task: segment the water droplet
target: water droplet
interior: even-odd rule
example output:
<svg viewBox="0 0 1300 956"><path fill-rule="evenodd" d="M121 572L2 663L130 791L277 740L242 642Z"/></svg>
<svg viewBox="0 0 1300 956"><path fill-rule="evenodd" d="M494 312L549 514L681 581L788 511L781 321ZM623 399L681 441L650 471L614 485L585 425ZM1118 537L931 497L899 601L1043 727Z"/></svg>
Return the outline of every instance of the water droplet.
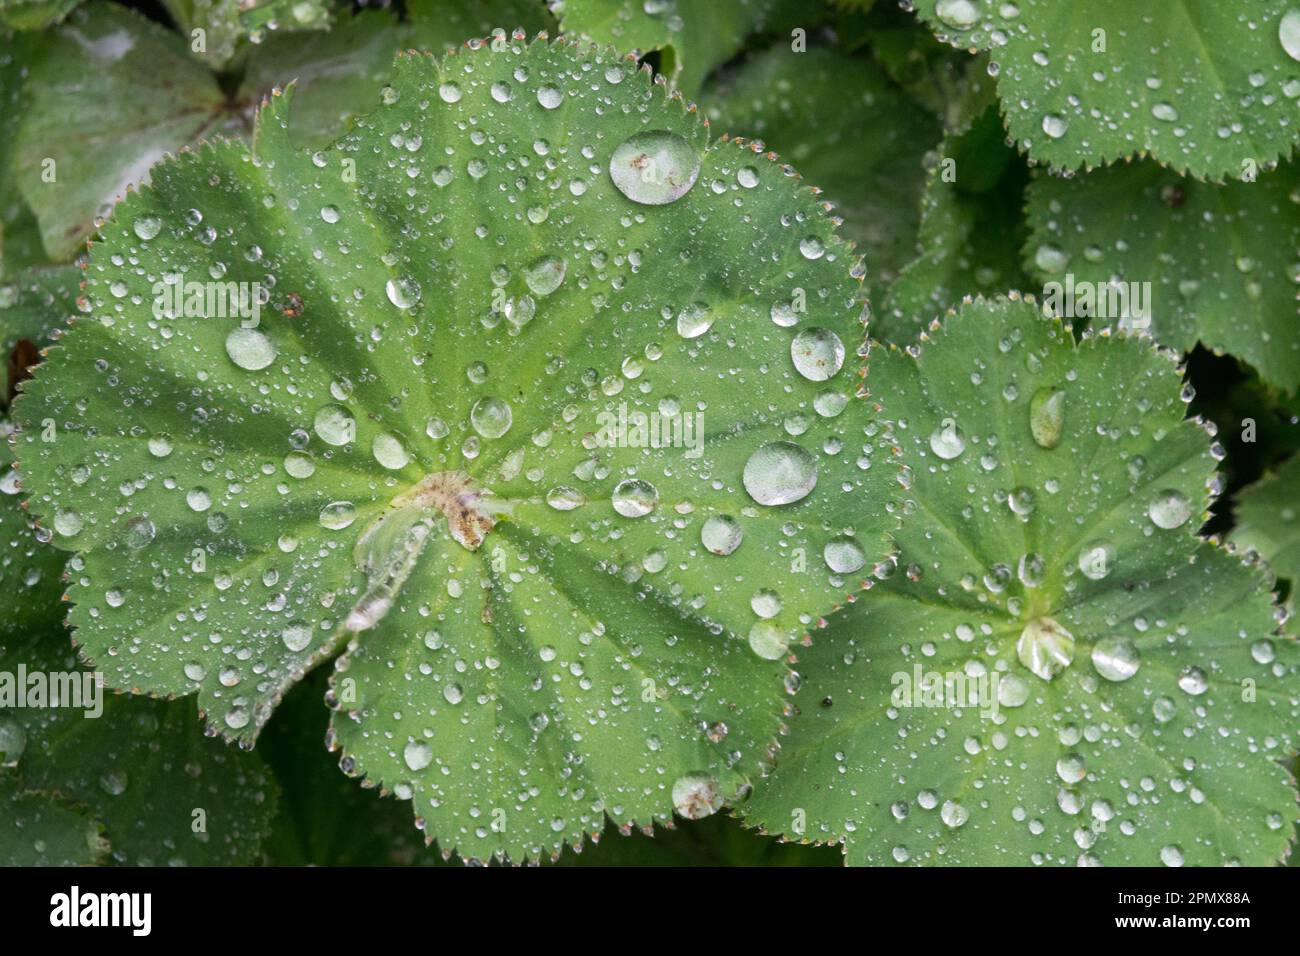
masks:
<svg viewBox="0 0 1300 956"><path fill-rule="evenodd" d="M852 573L862 568L866 562L866 553L855 537L848 535L840 535L827 542L823 550L823 558L828 567L837 574L845 574Z"/></svg>
<svg viewBox="0 0 1300 956"><path fill-rule="evenodd" d="M934 9L936 16L947 25L956 29L967 29L975 24L979 18L979 12L972 0L939 0Z"/></svg>
<svg viewBox="0 0 1300 956"><path fill-rule="evenodd" d="M786 654L790 640L790 636L785 630L768 620L760 620L751 627L748 636L748 643L755 654L766 660L779 660Z"/></svg>
<svg viewBox="0 0 1300 956"><path fill-rule="evenodd" d="M133 230L137 237L143 241L147 241L151 240L157 236L161 230L162 222L158 217L150 216L136 218L133 223Z"/></svg>
<svg viewBox="0 0 1300 956"><path fill-rule="evenodd" d="M325 205L320 210L320 216L323 221L330 224L337 223L340 219L340 212L336 206L330 205Z"/></svg>
<svg viewBox="0 0 1300 956"><path fill-rule="evenodd" d="M231 331L225 341L226 350L231 360L238 366L246 370L259 370L271 365L277 354L277 349L269 337L258 328L245 328L241 326Z"/></svg>
<svg viewBox="0 0 1300 956"><path fill-rule="evenodd" d="M1114 548L1108 542L1094 541L1084 545L1077 558L1077 564L1080 571L1091 580L1102 580L1109 574L1114 562Z"/></svg>
<svg viewBox="0 0 1300 956"><path fill-rule="evenodd" d="M712 327L715 318L708 306L702 303L693 303L684 307L678 312L676 320L678 334L687 339L694 339L704 334Z"/></svg>
<svg viewBox="0 0 1300 956"><path fill-rule="evenodd" d="M1181 867L1184 862L1184 857L1183 853L1179 847L1175 845L1169 845L1164 847L1160 851L1160 857L1163 864L1169 867Z"/></svg>
<svg viewBox="0 0 1300 956"><path fill-rule="evenodd" d="M1205 693L1208 688L1208 679L1204 671L1200 667L1190 666L1183 669L1178 679L1178 686L1189 695L1196 696Z"/></svg>
<svg viewBox="0 0 1300 956"><path fill-rule="evenodd" d="M1086 775L1086 767L1083 759L1078 753L1070 753L1058 759L1056 763L1057 776L1066 784L1074 784L1083 780Z"/></svg>
<svg viewBox="0 0 1300 956"><path fill-rule="evenodd" d="M563 95L561 91L554 87L547 85L539 87L536 94L536 98L540 105L549 110L557 109L563 101Z"/></svg>
<svg viewBox="0 0 1300 956"><path fill-rule="evenodd" d="M1049 137L1053 139L1058 139L1064 136L1068 129L1068 122L1062 117L1056 114L1046 114L1042 120L1042 128L1044 133Z"/></svg>
<svg viewBox="0 0 1300 956"><path fill-rule="evenodd" d="M539 296L547 296L556 291L564 280L566 272L566 260L556 256L544 256L530 263L523 271L525 282L532 293Z"/></svg>
<svg viewBox="0 0 1300 956"><path fill-rule="evenodd" d="M413 307L420 301L421 289L417 281L409 277L390 278L385 285L385 292L390 302L399 309L408 309Z"/></svg>
<svg viewBox="0 0 1300 956"><path fill-rule="evenodd" d="M377 462L383 467L390 470L399 470L405 467L409 462L410 458L402 442L396 436L381 432L374 437L372 444L372 452Z"/></svg>
<svg viewBox="0 0 1300 956"><path fill-rule="evenodd" d="M842 367L845 355L844 345L836 333L827 329L814 327L799 332L791 341L791 356L796 369L803 377L812 381L825 381L834 376Z"/></svg>
<svg viewBox="0 0 1300 956"><path fill-rule="evenodd" d="M319 437L328 444L335 446L342 446L354 441L356 430L356 422L348 410L342 406L335 404L323 406L317 413L314 420L314 428Z"/></svg>
<svg viewBox="0 0 1300 956"><path fill-rule="evenodd" d="M639 479L627 479L622 481L615 487L612 497L612 505L617 513L627 518L638 518L650 514L657 505L658 495L657 489L649 482Z"/></svg>
<svg viewBox="0 0 1300 956"><path fill-rule="evenodd" d="M1188 497L1176 490L1164 490L1152 500L1148 508L1148 515L1153 523L1161 529L1170 530L1178 528L1187 522L1191 515L1191 505Z"/></svg>
<svg viewBox="0 0 1300 956"><path fill-rule="evenodd" d="M958 828L964 825L969 818L969 811L959 803L950 800L944 802L940 810L940 817L944 824L951 828Z"/></svg>
<svg viewBox="0 0 1300 956"><path fill-rule="evenodd" d="M356 517L356 509L352 502L346 501L335 501L326 505L320 512L319 521L322 526L331 530L341 530L346 528L354 522Z"/></svg>
<svg viewBox="0 0 1300 956"><path fill-rule="evenodd" d="M931 434L929 441L931 449L935 455L944 460L951 460L960 456L964 451L967 445L964 434L952 418L944 418Z"/></svg>
<svg viewBox="0 0 1300 956"><path fill-rule="evenodd" d="M508 432L512 424L513 414L510 405L504 400L497 397L487 396L476 401L470 412L471 425L480 436L491 439L500 438Z"/></svg>
<svg viewBox="0 0 1300 956"><path fill-rule="evenodd" d="M13 720L5 719L0 721L0 767L12 768L17 765L27 746L27 732L21 724Z"/></svg>
<svg viewBox="0 0 1300 956"><path fill-rule="evenodd" d="M700 169L700 158L695 148L682 137L666 131L644 131L631 136L614 150L609 163L610 177L619 191L632 201L646 205L662 205L676 201L689 192L695 183Z"/></svg>
<svg viewBox="0 0 1300 956"><path fill-rule="evenodd" d="M1107 680L1118 682L1127 680L1136 674L1140 666L1140 654L1134 641L1127 637L1116 636L1102 639L1095 644L1092 650L1092 662L1098 673Z"/></svg>
<svg viewBox="0 0 1300 956"><path fill-rule="evenodd" d="M1050 680L1071 664L1074 654L1075 641L1070 632L1049 616L1030 620L1025 626L1017 642L1017 655L1022 664L1042 679Z"/></svg>
<svg viewBox="0 0 1300 956"><path fill-rule="evenodd" d="M1281 19L1279 23L1279 38L1284 50L1293 60L1300 61L1300 9L1291 9Z"/></svg>
<svg viewBox="0 0 1300 956"><path fill-rule="evenodd" d="M800 243L800 252L806 259L813 260L821 259L825 252L825 247L821 240L815 236L806 236Z"/></svg>
<svg viewBox="0 0 1300 956"><path fill-rule="evenodd" d="M697 820L711 815L721 808L723 801L716 781L708 774L701 772L694 772L682 776L675 781L672 787L672 797L675 810L682 817L689 820Z"/></svg>
<svg viewBox="0 0 1300 956"><path fill-rule="evenodd" d="M312 638L311 624L301 620L294 620L289 622L281 632L281 638L286 648L292 652L301 652L311 644Z"/></svg>
<svg viewBox="0 0 1300 956"><path fill-rule="evenodd" d="M138 516L127 522L124 531L124 538L128 547L134 550L142 549L152 542L156 535L156 527L148 517Z"/></svg>
<svg viewBox="0 0 1300 956"><path fill-rule="evenodd" d="M411 771L418 771L424 769L432 762L433 753L431 748L428 744L421 741L411 741L406 744L403 753L404 762Z"/></svg>
<svg viewBox="0 0 1300 956"><path fill-rule="evenodd" d="M729 515L716 515L709 518L702 526L700 535L702 545L713 554L725 556L731 554L741 545L743 538L742 528L735 518Z"/></svg>
<svg viewBox="0 0 1300 956"><path fill-rule="evenodd" d="M818 474L816 458L809 452L793 442L773 442L762 445L750 456L743 470L743 483L747 492L757 503L765 505L781 505L793 503L806 497L816 486Z"/></svg>
<svg viewBox="0 0 1300 956"><path fill-rule="evenodd" d="M449 683L443 689L443 698L450 704L455 705L460 703L463 698L463 690L459 684L453 683Z"/></svg>
<svg viewBox="0 0 1300 956"><path fill-rule="evenodd" d="M1029 410L1029 422L1032 436L1037 445L1046 449L1054 449L1059 443L1062 437L1065 403L1065 391L1052 387L1038 389L1031 399Z"/></svg>

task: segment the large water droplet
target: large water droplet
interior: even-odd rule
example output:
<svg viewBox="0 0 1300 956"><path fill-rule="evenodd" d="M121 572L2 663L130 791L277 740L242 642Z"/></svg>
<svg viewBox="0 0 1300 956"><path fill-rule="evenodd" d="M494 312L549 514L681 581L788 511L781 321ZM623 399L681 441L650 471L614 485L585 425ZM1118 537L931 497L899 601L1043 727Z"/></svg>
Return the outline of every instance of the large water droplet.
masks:
<svg viewBox="0 0 1300 956"><path fill-rule="evenodd" d="M326 505L320 512L319 521L322 526L331 530L341 530L346 528L354 522L356 517L356 508L350 501L335 501Z"/></svg>
<svg viewBox="0 0 1300 956"><path fill-rule="evenodd" d="M752 626L748 635L748 643L756 655L766 660L779 660L786 654L791 637L784 629L767 620L760 620Z"/></svg>
<svg viewBox="0 0 1300 956"><path fill-rule="evenodd" d="M634 202L647 205L661 205L673 202L685 195L694 185L700 170L700 160L696 149L682 137L666 131L645 131L628 138L614 150L609 163L610 177L619 191Z"/></svg>
<svg viewBox="0 0 1300 956"><path fill-rule="evenodd" d="M1058 139L1064 136L1068 129L1068 122L1062 117L1056 114L1046 114L1042 120L1042 128L1044 133L1049 137L1053 139Z"/></svg>
<svg viewBox="0 0 1300 956"><path fill-rule="evenodd" d="M277 349L269 337L259 329L239 327L231 331L226 338L225 347L230 358L238 366L246 370L259 370L271 365L277 354Z"/></svg>
<svg viewBox="0 0 1300 956"><path fill-rule="evenodd" d="M694 772L682 776L675 781L672 788L672 797L675 811L685 819L696 820L709 816L722 807L722 799L716 780L706 773Z"/></svg>
<svg viewBox="0 0 1300 956"><path fill-rule="evenodd" d="M1284 50L1293 60L1300 61L1300 8L1290 10L1282 17L1279 23L1279 38Z"/></svg>
<svg viewBox="0 0 1300 956"><path fill-rule="evenodd" d="M828 567L837 574L847 574L857 571L866 564L866 553L853 535L842 535L829 540L824 547L823 557Z"/></svg>
<svg viewBox="0 0 1300 956"><path fill-rule="evenodd" d="M1041 447L1048 449L1055 448L1060 442L1063 430L1065 399L1064 391L1050 386L1037 390L1031 399L1029 410L1029 424L1034 441Z"/></svg>
<svg viewBox="0 0 1300 956"><path fill-rule="evenodd" d="M383 467L390 470L399 470L405 467L410 461L410 457L401 441L395 436L388 433L378 433L372 441L372 452L377 462Z"/></svg>
<svg viewBox="0 0 1300 956"><path fill-rule="evenodd" d="M337 404L323 406L317 413L314 420L314 429L322 440L331 445L340 446L348 444L355 439L356 425L355 420L347 409Z"/></svg>
<svg viewBox="0 0 1300 956"><path fill-rule="evenodd" d="M761 446L750 456L743 470L743 483L746 490L755 501L764 505L781 505L793 503L806 497L816 486L818 474L816 458L809 452L793 442L773 442Z"/></svg>
<svg viewBox="0 0 1300 956"><path fill-rule="evenodd" d="M1191 505L1189 499L1179 491L1170 489L1160 492L1149 504L1148 515L1153 523L1161 529L1170 530L1178 528L1187 522L1191 515Z"/></svg>
<svg viewBox="0 0 1300 956"><path fill-rule="evenodd" d="M702 335L712 327L715 318L708 306L702 303L692 303L685 306L678 312L676 321L678 334L687 339L693 339Z"/></svg>
<svg viewBox="0 0 1300 956"><path fill-rule="evenodd" d="M934 9L936 16L947 25L956 29L966 29L972 26L978 21L979 15L978 9L972 0L939 0Z"/></svg>
<svg viewBox="0 0 1300 956"><path fill-rule="evenodd" d="M931 434L929 441L932 452L940 458L946 460L955 459L963 453L967 445L964 434L952 418L944 418Z"/></svg>
<svg viewBox="0 0 1300 956"><path fill-rule="evenodd" d="M544 256L534 261L524 268L524 279L531 292L539 296L547 296L556 291L564 280L567 268L565 259L555 256Z"/></svg>
<svg viewBox="0 0 1300 956"><path fill-rule="evenodd" d="M480 436L493 439L501 437L507 433L512 425L513 415L510 405L502 398L487 396L476 401L470 412L471 425Z"/></svg>
<svg viewBox="0 0 1300 956"><path fill-rule="evenodd" d="M403 753L404 762L411 771L418 771L424 769L432 762L432 749L427 743L420 741L411 741L406 744Z"/></svg>
<svg viewBox="0 0 1300 956"><path fill-rule="evenodd" d="M409 277L396 277L388 280L385 285L385 292L390 302L399 309L408 309L414 307L420 299L421 289L417 281Z"/></svg>
<svg viewBox="0 0 1300 956"><path fill-rule="evenodd" d="M711 553L724 556L731 554L742 544L743 532L739 523L731 515L715 515L706 520L701 529L701 543Z"/></svg>
<svg viewBox="0 0 1300 956"><path fill-rule="evenodd" d="M798 333L791 342L791 356L796 369L803 377L813 381L824 381L834 376L842 367L845 355L844 345L836 333L825 328L809 328Z"/></svg>
<svg viewBox="0 0 1300 956"><path fill-rule="evenodd" d="M292 652L300 652L308 647L312 640L312 629L310 624L301 620L294 620L289 622L281 632L281 639L286 648Z"/></svg>
<svg viewBox="0 0 1300 956"><path fill-rule="evenodd" d="M615 487L612 497L612 504L616 512L624 517L637 518L650 514L656 506L658 498L657 489L650 483L641 479L625 479Z"/></svg>
<svg viewBox="0 0 1300 956"><path fill-rule="evenodd" d="M1119 682L1127 680L1136 674L1140 666L1140 653L1133 639L1121 636L1115 636L1102 639L1095 644L1092 650L1092 662L1099 674L1108 680Z"/></svg>

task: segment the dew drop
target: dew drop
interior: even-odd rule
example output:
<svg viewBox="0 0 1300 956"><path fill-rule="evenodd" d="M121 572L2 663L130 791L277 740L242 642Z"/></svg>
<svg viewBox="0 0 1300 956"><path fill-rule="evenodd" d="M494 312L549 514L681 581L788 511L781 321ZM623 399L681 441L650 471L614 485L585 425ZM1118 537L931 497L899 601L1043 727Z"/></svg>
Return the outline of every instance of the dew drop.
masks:
<svg viewBox="0 0 1300 956"><path fill-rule="evenodd" d="M491 439L499 438L506 434L512 425L513 415L510 405L504 400L497 397L488 396L478 399L471 409L470 416L471 425L480 436Z"/></svg>
<svg viewBox="0 0 1300 956"><path fill-rule="evenodd" d="M1105 679L1116 682L1128 680L1136 674L1140 666L1140 654L1134 641L1127 637L1118 636L1101 639L1092 648L1092 662L1098 673Z"/></svg>
<svg viewBox="0 0 1300 956"><path fill-rule="evenodd" d="M643 131L632 136L615 148L609 163L609 173L616 188L629 199L642 205L664 205L680 199L694 186L700 170L700 158L695 148L679 135L665 131Z"/></svg>
<svg viewBox="0 0 1300 956"><path fill-rule="evenodd" d="M702 526L700 535L702 545L713 554L723 556L730 555L739 548L743 539L742 528L735 518L729 515L716 515L709 518Z"/></svg>
<svg viewBox="0 0 1300 956"><path fill-rule="evenodd" d="M246 370L260 370L271 365L277 354L277 349L269 337L258 328L245 328L241 326L231 331L226 338L225 347L230 359L238 366Z"/></svg>
<svg viewBox="0 0 1300 956"><path fill-rule="evenodd" d="M627 479L620 482L613 491L612 504L616 513L629 518L639 518L650 514L657 505L658 497L657 489L650 483L641 479Z"/></svg>
<svg viewBox="0 0 1300 956"><path fill-rule="evenodd" d="M314 420L314 428L319 437L328 444L335 446L342 446L354 441L356 430L356 421L345 407L335 404L323 406L317 413Z"/></svg>
<svg viewBox="0 0 1300 956"><path fill-rule="evenodd" d="M1046 449L1054 449L1060 442L1063 430L1065 401L1065 391L1052 387L1038 389L1031 399L1029 409L1029 422L1032 436L1036 444Z"/></svg>
<svg viewBox="0 0 1300 956"><path fill-rule="evenodd" d="M1030 620L1025 626L1017 642L1018 660L1032 672L1044 680L1050 680L1071 664L1074 655L1075 641L1070 632L1049 616Z"/></svg>
<svg viewBox="0 0 1300 956"><path fill-rule="evenodd" d="M960 456L968 446L964 434L952 418L944 418L930 435L929 443L933 453L940 458L946 460L953 460Z"/></svg>
<svg viewBox="0 0 1300 956"><path fill-rule="evenodd" d="M1159 493L1149 504L1148 515L1153 523L1161 529L1170 530L1178 528L1187 522L1191 515L1191 507L1189 499L1179 491L1170 489Z"/></svg>
<svg viewBox="0 0 1300 956"><path fill-rule="evenodd" d="M837 374L842 367L845 355L844 345L836 333L827 329L813 327L799 332L791 342L791 356L796 369L804 378L813 381L825 381Z"/></svg>
<svg viewBox="0 0 1300 956"><path fill-rule="evenodd" d="M693 339L703 335L712 327L715 318L707 305L700 303L692 303L682 308L677 315L676 322L678 334L687 339Z"/></svg>
<svg viewBox="0 0 1300 956"><path fill-rule="evenodd" d="M403 753L404 762L411 771L418 771L424 769L432 762L433 753L431 748L428 744L421 741L411 741L406 744Z"/></svg>
<svg viewBox="0 0 1300 956"><path fill-rule="evenodd" d="M708 774L701 772L694 772L681 776L672 785L672 799L675 810L682 817L689 820L697 820L713 815L722 805L722 799L716 780Z"/></svg>
<svg viewBox="0 0 1300 956"><path fill-rule="evenodd" d="M354 522L356 517L356 509L352 502L346 501L335 501L326 505L320 512L319 521L322 526L330 530L341 530L346 528Z"/></svg>
<svg viewBox="0 0 1300 956"><path fill-rule="evenodd" d="M789 504L803 499L815 488L818 476L817 462L812 454L797 444L790 442L772 442L760 446L750 457L744 467L742 479L747 493L759 504L771 506Z"/></svg>

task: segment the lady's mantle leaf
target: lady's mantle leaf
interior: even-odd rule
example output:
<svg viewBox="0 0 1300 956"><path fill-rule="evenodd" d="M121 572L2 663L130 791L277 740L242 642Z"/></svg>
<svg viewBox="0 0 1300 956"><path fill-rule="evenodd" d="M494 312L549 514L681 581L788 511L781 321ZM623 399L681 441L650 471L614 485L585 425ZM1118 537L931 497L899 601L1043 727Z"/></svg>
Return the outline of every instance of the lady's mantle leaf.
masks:
<svg viewBox="0 0 1300 956"><path fill-rule="evenodd" d="M1290 162L1252 182L1215 186L1182 179L1150 162L1102 170L1072 179L1040 177L1030 185L1028 207L1031 234L1026 257L1040 279L1059 287L1062 314L1082 318L1092 314L1095 325L1122 324L1148 328L1160 343L1180 350L1188 350L1199 340L1214 351L1227 351L1255 365L1266 382L1292 392L1300 382L1300 305L1296 301L1300 276L1300 168ZM1045 292L1049 307L1054 297Z"/></svg>
<svg viewBox="0 0 1300 956"><path fill-rule="evenodd" d="M1300 656L1294 638L1278 634L1266 577L1196 535L1216 483L1213 450L1201 425L1186 419L1174 362L1137 337L1090 336L1077 346L1067 330L1026 303L968 303L914 351L872 352L869 377L873 390L889 397L888 414L912 476L896 574L841 610L799 658L801 708L773 775L742 810L747 819L790 836L845 842L851 863L1199 865L1277 863L1292 841L1297 793L1282 760L1294 753L1300 698Z"/></svg>
<svg viewBox="0 0 1300 956"><path fill-rule="evenodd" d="M467 856L537 857L604 826L710 813L756 773L779 726L784 649L884 557L896 482L891 446L864 430L854 371L859 281L813 192L747 147L707 140L704 126L624 58L516 38L499 51L482 44L440 63L421 56L399 59L387 104L331 150L308 155L287 141L287 93L262 114L252 152L222 143L155 168L152 187L120 204L93 252L85 291L93 318L78 321L17 402L20 456L31 509L79 559L70 590L77 639L114 686L165 694L193 694L219 731L251 743L283 691L348 642L335 679L333 733L346 769L413 800L429 833ZM257 323L203 302L213 280L262 293Z"/></svg>
<svg viewBox="0 0 1300 956"><path fill-rule="evenodd" d="M1028 175L1023 161L1004 145L1000 119L992 105L960 135L950 133L944 140L925 190L918 243L919 255L905 266L889 288L877 313L873 336L895 342L911 341L921 328L967 296L1030 287L1019 260L1026 230L1020 214Z"/></svg>
<svg viewBox="0 0 1300 956"><path fill-rule="evenodd" d="M0 776L0 865L11 867L54 866L84 866L102 861L109 848L101 833L101 826L85 809L70 802L41 793L22 791L11 777Z"/></svg>
<svg viewBox="0 0 1300 956"><path fill-rule="evenodd" d="M706 2L691 0L564 0L553 4L565 33L588 37L600 43L611 44L620 50L644 53L663 51L659 70L688 97L696 96L706 75L738 52L749 34L760 28L774 0L713 0Z"/></svg>
<svg viewBox="0 0 1300 956"><path fill-rule="evenodd" d="M822 189L846 222L840 233L856 242L866 258L871 282L887 282L911 255L915 244L919 202L924 183L923 154L939 142L939 123L924 112L906 106L904 96L868 61L844 56L824 47L797 54L780 42L724 76L705 104L712 124L730 135L753 137L797 167L806 180Z"/></svg>
<svg viewBox="0 0 1300 956"><path fill-rule="evenodd" d="M27 83L31 103L20 127L14 158L18 168L18 187L38 219L46 252L56 260L70 259L93 230L93 217L106 214L130 183L139 183L154 162L212 128L222 117L223 96L213 74L190 56L183 39L129 10L107 3L77 10L52 36L45 54L33 64Z"/></svg>
<svg viewBox="0 0 1300 956"><path fill-rule="evenodd" d="M1290 604L1294 606L1300 585L1300 456L1293 456L1276 470L1242 491L1235 504L1236 525L1230 540L1243 548L1253 549L1265 559L1276 573L1290 583Z"/></svg>
<svg viewBox="0 0 1300 956"><path fill-rule="evenodd" d="M275 811L275 789L258 755L239 752L203 735L202 725L189 703L132 699L89 688L97 675L78 667L65 629L59 627L17 638L0 637L0 741L8 745L0 759L0 787L17 779L22 790L59 798L42 797L48 813L58 816L59 801L70 801L102 823L114 863L138 865L230 865L256 862ZM25 706L10 707L6 695L23 694ZM0 855L0 865L13 864Z"/></svg>
<svg viewBox="0 0 1300 956"><path fill-rule="evenodd" d="M1218 181L1262 168L1291 152L1300 130L1294 120L1300 89L1300 11L1291 0L1266 0L1245 4L1206 0L1145 4L1122 0L915 0L918 14L952 45L987 51L998 66L998 87L1009 132L1033 158L1069 170L1144 153L1181 172Z"/></svg>

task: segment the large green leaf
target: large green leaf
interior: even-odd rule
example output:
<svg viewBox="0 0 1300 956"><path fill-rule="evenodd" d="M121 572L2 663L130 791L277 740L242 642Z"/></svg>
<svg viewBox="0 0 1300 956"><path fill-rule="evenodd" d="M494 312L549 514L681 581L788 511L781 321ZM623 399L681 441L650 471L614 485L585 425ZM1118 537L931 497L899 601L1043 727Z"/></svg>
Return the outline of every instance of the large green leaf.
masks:
<svg viewBox="0 0 1300 956"><path fill-rule="evenodd" d="M12 867L51 866L82 866L102 861L109 849L102 837L100 825L85 809L46 794L19 790L11 778L0 775L0 855L0 865Z"/></svg>
<svg viewBox="0 0 1300 956"><path fill-rule="evenodd" d="M1031 287L1019 261L1026 233L1021 211L1028 174L1022 161L1002 141L1000 116L991 105L964 133L947 135L930 173L922 207L917 257L907 264L888 289L876 313L879 323L872 333L879 338L899 342L910 341L922 329L967 295L990 294Z"/></svg>
<svg viewBox="0 0 1300 956"><path fill-rule="evenodd" d="M565 33L588 37L599 43L612 45L620 50L644 53L663 50L660 70L686 97L695 97L708 73L739 52L747 35L761 28L774 0L711 0L707 2L692 0L557 0L551 4Z"/></svg>
<svg viewBox="0 0 1300 956"><path fill-rule="evenodd" d="M1240 493L1235 504L1236 526L1230 539L1240 547L1252 549L1266 559L1277 574L1288 581L1290 586L1290 602L1293 607L1300 584L1300 456L1293 456L1283 465Z"/></svg>
<svg viewBox="0 0 1300 956"><path fill-rule="evenodd" d="M335 677L333 737L348 771L409 798L429 834L466 857L539 857L602 827L708 813L758 773L781 722L784 649L886 554L896 476L891 446L863 430L854 357L861 275L811 189L765 158L729 141L708 143L704 125L626 58L565 43L525 45L522 35L498 51L484 44L440 62L420 56L399 59L387 103L330 151L296 152L287 137L288 93L262 115L251 158L240 144L218 144L156 167L152 185L119 206L92 253L85 291L92 317L77 322L16 403L29 508L82 563L70 588L77 640L113 686L197 697L216 730L251 743L284 690L347 643ZM155 284L182 277L257 284L268 296L256 329L236 317L154 318ZM675 447L647 447L648 434L619 424L624 413L678 424ZM45 418L58 423L55 441L40 441Z"/></svg>
<svg viewBox="0 0 1300 956"><path fill-rule="evenodd" d="M1068 330L1021 301L976 302L936 326L914 349L872 350L869 382L889 400L884 426L901 445L910 476L897 570L836 615L799 656L800 707L773 774L741 810L749 820L790 836L844 842L850 863L1191 865L1276 863L1289 851L1297 793L1283 760L1294 754L1300 704L1300 653L1294 638L1278 633L1267 577L1196 534L1216 485L1214 450L1201 424L1187 418L1177 367L1141 337L1090 335L1077 345Z"/></svg>
<svg viewBox="0 0 1300 956"><path fill-rule="evenodd" d="M716 131L761 140L754 145L775 150L812 184L823 189L845 222L842 234L856 242L866 257L871 281L887 282L911 255L915 243L920 196L924 185L923 154L939 142L939 124L925 113L907 107L903 97L869 61L847 57L825 47L801 53L791 51L788 44L779 43L723 77L704 102L711 122Z"/></svg>
<svg viewBox="0 0 1300 956"><path fill-rule="evenodd" d="M45 249L56 260L70 259L94 230L94 217L105 215L130 184L140 183L153 163L221 123L224 98L212 74L191 56L181 37L117 5L105 3L78 9L54 34L45 55L35 62L28 77L29 105L20 127L14 157L18 187L38 219Z"/></svg>
<svg viewBox="0 0 1300 956"><path fill-rule="evenodd" d="M1216 186L1183 179L1151 162L1106 169L1075 178L1038 177L1029 187L1028 211L1031 232L1025 258L1042 281L1060 284L1063 295L1071 289L1132 288L1150 308L1149 329L1161 344L1187 351L1199 340L1215 351L1232 353L1256 366L1265 382L1292 392L1300 382L1300 308L1296 289L1300 278L1300 168L1290 162L1253 182ZM1112 304L1106 314L1093 305L1096 325L1113 324L1122 317ZM1083 292L1074 295L1073 315L1085 315Z"/></svg>
<svg viewBox="0 0 1300 956"><path fill-rule="evenodd" d="M61 627L16 638L0 636L0 672L17 681L28 679L27 707L0 707L0 739L13 744L0 771L0 785L13 787L16 779L24 792L46 795L43 813L58 818L65 801L84 809L92 820L101 821L114 863L138 865L226 865L257 862L275 807L275 791L258 755L241 752L203 734L202 725L189 702L133 700L101 692L98 707L87 685L97 676L78 667L66 631ZM82 696L64 696L59 706L53 703L54 687L72 688L56 675L69 675ZM33 675L41 675L50 689L44 699L32 699Z"/></svg>
<svg viewBox="0 0 1300 956"><path fill-rule="evenodd" d="M1249 4L1204 0L1139 4L1126 0L915 0L916 12L952 45L989 52L997 68L999 93L1010 134L1034 159L1069 170L1145 153L1178 171L1218 181L1269 164L1291 153L1300 130L1294 120L1300 89L1300 14L1291 0L1257 0Z"/></svg>

